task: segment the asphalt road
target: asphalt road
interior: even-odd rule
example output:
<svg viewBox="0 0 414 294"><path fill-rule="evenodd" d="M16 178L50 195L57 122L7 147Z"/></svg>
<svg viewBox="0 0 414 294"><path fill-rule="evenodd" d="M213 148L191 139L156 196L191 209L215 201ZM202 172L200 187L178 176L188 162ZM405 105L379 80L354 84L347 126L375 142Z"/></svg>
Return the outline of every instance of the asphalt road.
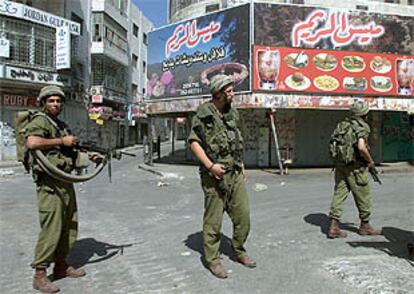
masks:
<svg viewBox="0 0 414 294"><path fill-rule="evenodd" d="M92 181L76 186L80 216L79 238L70 258L76 265L83 266L88 273L86 277L77 280L65 279L56 282L64 293L277 293L414 293L414 262L408 258L406 246L413 239L414 223L413 173L391 173L382 175L383 185L372 184L374 200L373 226L383 227L383 236L365 237L357 235L358 217L352 197L349 198L343 219L349 237L341 240L330 240L326 238L328 210L333 190L333 176L328 172L306 172L285 176L259 170L250 170L247 185L250 202L252 229L246 245L248 252L258 263L257 269L248 269L230 260L231 223L226 215L223 225L222 261L230 277L225 280L215 279L203 265L201 236L203 200L196 166L157 164L152 168L165 177L137 168L142 162L142 150L135 150L139 155L135 158L125 158L118 162L113 162L112 183L108 183L105 171ZM0 293L38 293L31 288L32 271L30 264L39 227L37 216L35 189L30 176L23 174L21 169L15 169L14 173L0 177ZM265 191L254 191L257 184L264 184Z"/></svg>

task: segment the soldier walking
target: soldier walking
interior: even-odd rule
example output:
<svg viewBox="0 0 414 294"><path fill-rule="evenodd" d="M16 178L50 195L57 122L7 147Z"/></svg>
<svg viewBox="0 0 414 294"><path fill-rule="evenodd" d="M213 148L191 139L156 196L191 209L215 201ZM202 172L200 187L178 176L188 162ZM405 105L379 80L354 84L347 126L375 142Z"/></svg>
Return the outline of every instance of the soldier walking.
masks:
<svg viewBox="0 0 414 294"><path fill-rule="evenodd" d="M218 278L227 278L227 274L220 261L219 250L223 215L226 211L233 223L233 231L232 246L234 255L233 259L247 267L252 268L256 267L256 262L247 255L244 245L250 229L249 207L245 184L245 172L243 162L243 140L238 126L239 118L237 110L231 107L234 94L232 81L228 76L220 74L213 77L210 82L210 89L212 96L212 100L201 105L192 121L191 131L188 139L192 151L200 162L200 171L201 183L204 194L203 241L205 259L212 274Z"/></svg>
<svg viewBox="0 0 414 294"><path fill-rule="evenodd" d="M372 199L369 182L368 169L375 169L375 165L369 150L367 143L370 132L370 128L367 122L367 115L369 111L369 107L367 103L362 101L356 101L350 108L350 117L346 118L342 125L351 127L352 142L347 142L353 152L342 152L342 154L354 154L353 160L348 163L335 162L335 189L329 215L331 220L330 227L328 234L328 238L345 238L347 234L339 229L339 222L343 212L343 207L350 191L352 192L357 207L359 212L360 223L359 232L360 235L377 235L381 234L381 230L374 229L369 223L372 207ZM346 131L339 131L338 133L346 133ZM337 146L338 148L343 146Z"/></svg>

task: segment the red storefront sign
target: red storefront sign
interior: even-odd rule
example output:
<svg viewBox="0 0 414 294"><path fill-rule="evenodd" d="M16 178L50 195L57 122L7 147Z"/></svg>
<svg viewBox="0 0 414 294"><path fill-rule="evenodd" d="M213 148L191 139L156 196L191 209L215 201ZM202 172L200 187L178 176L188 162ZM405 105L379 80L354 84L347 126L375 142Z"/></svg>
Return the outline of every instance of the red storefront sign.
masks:
<svg viewBox="0 0 414 294"><path fill-rule="evenodd" d="M36 107L36 98L22 95L7 94L3 94L0 98L2 100L0 104L4 106L19 107Z"/></svg>
<svg viewBox="0 0 414 294"><path fill-rule="evenodd" d="M260 46L254 46L254 52L253 89L267 91L326 93L337 93L377 95L381 96L386 95L414 96L414 56L395 55L387 54L329 50Z"/></svg>

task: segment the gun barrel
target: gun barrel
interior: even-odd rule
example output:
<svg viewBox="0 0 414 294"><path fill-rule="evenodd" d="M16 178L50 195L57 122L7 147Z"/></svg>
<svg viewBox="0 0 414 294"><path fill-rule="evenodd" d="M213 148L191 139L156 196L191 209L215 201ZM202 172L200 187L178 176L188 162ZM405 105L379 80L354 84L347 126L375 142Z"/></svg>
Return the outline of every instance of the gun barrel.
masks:
<svg viewBox="0 0 414 294"><path fill-rule="evenodd" d="M136 154L131 153L123 151L121 151L121 154L133 157L136 157Z"/></svg>

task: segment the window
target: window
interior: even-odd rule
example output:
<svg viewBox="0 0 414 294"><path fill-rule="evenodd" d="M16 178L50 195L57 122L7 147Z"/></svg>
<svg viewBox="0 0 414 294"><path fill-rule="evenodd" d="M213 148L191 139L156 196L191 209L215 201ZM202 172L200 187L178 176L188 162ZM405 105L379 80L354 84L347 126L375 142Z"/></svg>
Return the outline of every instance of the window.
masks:
<svg viewBox="0 0 414 294"><path fill-rule="evenodd" d="M143 33L143 42L145 45L149 45L148 44L147 34L145 33Z"/></svg>
<svg viewBox="0 0 414 294"><path fill-rule="evenodd" d="M138 85L134 84L132 84L132 96L135 97L138 93Z"/></svg>
<svg viewBox="0 0 414 294"><path fill-rule="evenodd" d="M137 68L138 60L138 56L134 54L132 54L132 64L133 68Z"/></svg>
<svg viewBox="0 0 414 294"><path fill-rule="evenodd" d="M213 12L219 10L220 6L219 8L219 4L213 4L211 5L206 5L205 12L208 13Z"/></svg>
<svg viewBox="0 0 414 294"><path fill-rule="evenodd" d="M136 37L138 37L139 28L134 22L133 27L133 35Z"/></svg>
<svg viewBox="0 0 414 294"><path fill-rule="evenodd" d="M143 73L147 72L146 71L146 63L144 60L142 64L143 68Z"/></svg>

